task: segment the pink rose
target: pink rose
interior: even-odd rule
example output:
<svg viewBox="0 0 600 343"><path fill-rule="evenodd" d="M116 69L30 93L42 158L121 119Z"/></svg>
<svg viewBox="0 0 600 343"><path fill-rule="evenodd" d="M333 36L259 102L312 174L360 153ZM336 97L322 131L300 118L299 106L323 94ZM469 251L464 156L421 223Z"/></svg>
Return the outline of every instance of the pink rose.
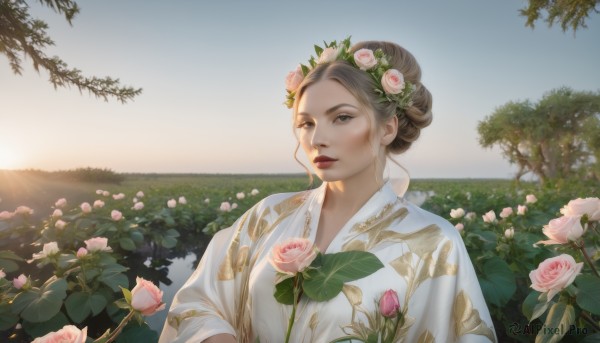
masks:
<svg viewBox="0 0 600 343"><path fill-rule="evenodd" d="M383 74L381 82L385 93L390 94L398 94L404 89L405 85L404 78L402 73L395 69L389 69Z"/></svg>
<svg viewBox="0 0 600 343"><path fill-rule="evenodd" d="M67 223L62 220L57 220L54 225L56 228L61 230L64 229L67 224Z"/></svg>
<svg viewBox="0 0 600 343"><path fill-rule="evenodd" d="M100 189L99 189L97 190L96 191L97 196L98 195L102 195L104 191Z"/></svg>
<svg viewBox="0 0 600 343"><path fill-rule="evenodd" d="M337 48L329 47L323 50L317 61L317 64L321 64L335 61L337 58L339 51Z"/></svg>
<svg viewBox="0 0 600 343"><path fill-rule="evenodd" d="M52 214L53 219L54 218L57 218L63 216L63 212L59 209L55 209Z"/></svg>
<svg viewBox="0 0 600 343"><path fill-rule="evenodd" d="M220 211L224 212L228 212L231 211L231 204L228 202L222 202L220 206Z"/></svg>
<svg viewBox="0 0 600 343"><path fill-rule="evenodd" d="M105 203L101 200L98 200L94 201L93 207L96 208L100 208L104 207Z"/></svg>
<svg viewBox="0 0 600 343"><path fill-rule="evenodd" d="M92 210L92 208L88 202L85 202L81 204L80 207L83 213L90 213Z"/></svg>
<svg viewBox="0 0 600 343"><path fill-rule="evenodd" d="M108 197L110 194L110 192L108 191L103 191L102 194L103 196Z"/></svg>
<svg viewBox="0 0 600 343"><path fill-rule="evenodd" d="M377 60L374 55L373 51L369 49L358 49L354 54L354 60L359 69L364 70L368 70L377 65Z"/></svg>
<svg viewBox="0 0 600 343"><path fill-rule="evenodd" d="M393 318L397 316L399 312L400 308L399 300L397 293L393 290L389 289L384 293L380 299L379 304L379 309L381 314L385 317L389 318Z"/></svg>
<svg viewBox="0 0 600 343"><path fill-rule="evenodd" d="M80 247L77 252L76 255L79 259L80 258L87 255L88 254L88 250L86 248L82 247Z"/></svg>
<svg viewBox="0 0 600 343"><path fill-rule="evenodd" d="M97 251L112 251L112 248L107 245L108 241L108 239L104 237L95 237L84 241L86 245L88 251L92 252Z"/></svg>
<svg viewBox="0 0 600 343"><path fill-rule="evenodd" d="M514 236L514 228L511 227L511 228L505 230L504 234L507 239L512 239Z"/></svg>
<svg viewBox="0 0 600 343"><path fill-rule="evenodd" d="M27 215L31 215L34 213L33 209L30 208L26 206L18 206L14 212L16 214Z"/></svg>
<svg viewBox="0 0 600 343"><path fill-rule="evenodd" d="M239 200L244 199L245 197L245 196L244 192L240 192L236 194L236 198Z"/></svg>
<svg viewBox="0 0 600 343"><path fill-rule="evenodd" d="M476 213L474 212L469 212L465 215L465 219L468 220L472 220L476 218Z"/></svg>
<svg viewBox="0 0 600 343"><path fill-rule="evenodd" d="M131 300L131 305L135 310L140 311L142 315L149 316L165 308L165 305L162 301L163 292L155 285L151 282L137 276L136 281L136 285L131 292L132 297Z"/></svg>
<svg viewBox="0 0 600 343"><path fill-rule="evenodd" d="M238 206L238 204L237 203L233 203L231 206L231 210L233 210L237 208Z"/></svg>
<svg viewBox="0 0 600 343"><path fill-rule="evenodd" d="M112 210L111 213L111 217L113 221L118 221L124 218L121 212L117 210Z"/></svg>
<svg viewBox="0 0 600 343"><path fill-rule="evenodd" d="M187 204L187 201L185 197L184 196L180 196L178 200L178 203L183 205Z"/></svg>
<svg viewBox="0 0 600 343"><path fill-rule="evenodd" d="M596 221L600 220L600 199L596 197L594 198L584 198L586 199L579 198L569 201L570 202L559 211L565 216L580 216L587 215L589 221Z"/></svg>
<svg viewBox="0 0 600 343"><path fill-rule="evenodd" d="M528 194L527 196L526 194L526 203L532 203L530 204L537 202L537 200L536 196L532 194Z"/></svg>
<svg viewBox="0 0 600 343"><path fill-rule="evenodd" d="M505 207L507 208L503 208L503 209L499 215L502 218L506 218L513 214L513 210L512 207Z"/></svg>
<svg viewBox="0 0 600 343"><path fill-rule="evenodd" d="M139 191L136 193L136 197L140 198L144 197L144 193L142 191Z"/></svg>
<svg viewBox="0 0 600 343"><path fill-rule="evenodd" d="M0 278L5 278L6 276L6 275L2 269L0 269Z"/></svg>
<svg viewBox="0 0 600 343"><path fill-rule="evenodd" d="M270 262L276 270L282 273L290 275L294 275L308 267L317 256L317 250L310 240L302 238L292 238L280 244L276 245L272 248L272 254Z"/></svg>
<svg viewBox="0 0 600 343"><path fill-rule="evenodd" d="M252 189L251 193L249 193L253 196L257 195L258 193L259 195L259 191L256 189Z"/></svg>
<svg viewBox="0 0 600 343"><path fill-rule="evenodd" d="M62 198L58 199L55 203L55 207L59 208L63 208L67 204L67 200L65 198Z"/></svg>
<svg viewBox="0 0 600 343"><path fill-rule="evenodd" d="M517 215L525 215L525 214L527 210L527 206L525 205L518 205L517 208Z"/></svg>
<svg viewBox="0 0 600 343"><path fill-rule="evenodd" d="M303 80L304 76L302 70L300 66L299 66L294 70L289 72L285 79L286 89L287 90L291 92L295 92Z"/></svg>
<svg viewBox="0 0 600 343"><path fill-rule="evenodd" d="M116 200L121 200L125 198L125 194L124 193L121 193L117 194L113 194L113 199Z"/></svg>
<svg viewBox="0 0 600 343"><path fill-rule="evenodd" d="M175 199L172 199L168 200L167 204L168 208L175 208L176 206L176 201Z"/></svg>
<svg viewBox="0 0 600 343"><path fill-rule="evenodd" d="M559 292L569 286L580 272L583 266L583 262L576 263L572 256L563 253L562 255L547 259L540 263L537 269L530 272L529 276L532 283L531 287L540 292L548 292L547 301L549 301Z"/></svg>
<svg viewBox="0 0 600 343"><path fill-rule="evenodd" d="M144 207L144 203L142 202L138 202L134 204L133 209L137 211L142 210Z"/></svg>
<svg viewBox="0 0 600 343"><path fill-rule="evenodd" d="M30 262L37 259L41 259L54 255L58 254L60 251L58 247L57 242L48 242L50 243L46 243L43 245L43 249L42 251L38 253L34 253L32 256L32 260Z"/></svg>
<svg viewBox="0 0 600 343"><path fill-rule="evenodd" d="M27 278L24 274L20 274L18 277L13 279L13 284L14 288L19 289L21 289L27 282Z"/></svg>
<svg viewBox="0 0 600 343"><path fill-rule="evenodd" d="M553 219L546 225L544 227L542 231L550 240L536 242L536 244L540 243L548 245L553 244L565 244L571 241L575 241L583 235L583 228L580 221L580 217L574 217L564 216L559 218Z"/></svg>
<svg viewBox="0 0 600 343"><path fill-rule="evenodd" d="M496 220L496 216L494 211L492 210L488 211L490 212L485 213L482 217L484 222L487 223L494 223Z"/></svg>
<svg viewBox="0 0 600 343"><path fill-rule="evenodd" d="M457 223L455 226L455 227L459 232L464 230L464 224L460 223Z"/></svg>
<svg viewBox="0 0 600 343"><path fill-rule="evenodd" d="M210 201L209 197L208 199L207 197L204 201L204 203L208 204Z"/></svg>
<svg viewBox="0 0 600 343"><path fill-rule="evenodd" d="M85 343L87 338L87 326L80 330L75 326L71 325L65 325L63 328L55 332L51 332L41 337L39 337L33 340L32 343Z"/></svg>
<svg viewBox="0 0 600 343"><path fill-rule="evenodd" d="M12 218L13 218L14 214L13 212L3 211L1 212L0 213L0 220L8 220Z"/></svg>
<svg viewBox="0 0 600 343"><path fill-rule="evenodd" d="M451 209L450 213L450 217L453 218L460 218L464 216L465 214L465 213L464 209L460 208L456 209Z"/></svg>

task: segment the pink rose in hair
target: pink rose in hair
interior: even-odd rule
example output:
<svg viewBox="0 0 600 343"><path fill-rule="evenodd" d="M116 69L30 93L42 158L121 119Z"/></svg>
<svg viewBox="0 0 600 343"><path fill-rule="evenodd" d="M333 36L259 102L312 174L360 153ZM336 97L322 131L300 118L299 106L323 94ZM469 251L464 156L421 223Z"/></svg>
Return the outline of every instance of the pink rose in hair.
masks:
<svg viewBox="0 0 600 343"><path fill-rule="evenodd" d="M596 221L600 220L600 199L596 197L592 198L584 198L586 199L579 198L569 201L569 203L560 210L561 214L568 216L580 216L587 215L589 221Z"/></svg>
<svg viewBox="0 0 600 343"><path fill-rule="evenodd" d="M32 343L85 343L87 339L87 326L80 330L75 326L71 325L65 325L63 328L55 332L51 332L41 337L39 337L33 340Z"/></svg>
<svg viewBox="0 0 600 343"><path fill-rule="evenodd" d="M384 74L381 81L383 89L384 89L385 93L390 94L397 94L401 93L405 85L404 78L402 73L395 69L388 69Z"/></svg>
<svg viewBox="0 0 600 343"><path fill-rule="evenodd" d="M310 240L302 238L293 238L274 246L272 250L272 255L270 259L271 265L278 271L285 274L292 275L302 271L308 267L317 256L317 249Z"/></svg>
<svg viewBox="0 0 600 343"><path fill-rule="evenodd" d="M580 221L580 217L574 217L564 216L559 218L553 219L546 225L544 227L542 231L550 239L545 241L540 241L535 244L541 243L547 245L556 244L565 244L570 241L574 241L580 238L584 232Z"/></svg>
<svg viewBox="0 0 600 343"><path fill-rule="evenodd" d="M303 80L304 78L301 67L299 66L294 70L289 72L285 79L286 89L287 90L291 92L295 92Z"/></svg>
<svg viewBox="0 0 600 343"><path fill-rule="evenodd" d="M364 70L368 70L372 68L377 65L377 60L372 50L368 49L358 49L354 54L354 60L359 69Z"/></svg>
<svg viewBox="0 0 600 343"><path fill-rule="evenodd" d="M398 314L400 309L400 305L397 293L393 290L389 289L384 293L380 299L379 304L379 309L381 314L385 317L390 318L395 318Z"/></svg>
<svg viewBox="0 0 600 343"><path fill-rule="evenodd" d="M569 286L580 272L583 266L583 262L577 263L569 254L562 254L562 255L547 259L540 263L537 269L530 272L529 276L532 283L531 287L540 292L548 292L547 301L549 301L559 292Z"/></svg>
<svg viewBox="0 0 600 343"><path fill-rule="evenodd" d="M151 282L137 276L136 281L136 285L131 292L131 306L145 316L149 316L165 308L165 304L162 302L163 292L155 285Z"/></svg>

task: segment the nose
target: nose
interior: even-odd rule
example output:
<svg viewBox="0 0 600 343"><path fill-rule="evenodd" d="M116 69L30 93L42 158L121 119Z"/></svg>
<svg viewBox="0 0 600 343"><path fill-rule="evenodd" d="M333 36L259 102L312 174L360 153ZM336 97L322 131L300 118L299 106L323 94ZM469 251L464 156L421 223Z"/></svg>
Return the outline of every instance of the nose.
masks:
<svg viewBox="0 0 600 343"><path fill-rule="evenodd" d="M312 147L316 148L325 147L329 145L329 142L326 128L322 125L319 125L315 124L313 128L312 136L310 142Z"/></svg>

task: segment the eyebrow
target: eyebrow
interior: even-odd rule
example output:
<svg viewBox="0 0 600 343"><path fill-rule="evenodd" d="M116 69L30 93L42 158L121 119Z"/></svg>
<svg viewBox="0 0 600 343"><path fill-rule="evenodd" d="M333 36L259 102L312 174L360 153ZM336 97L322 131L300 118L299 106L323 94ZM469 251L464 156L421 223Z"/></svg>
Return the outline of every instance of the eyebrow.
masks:
<svg viewBox="0 0 600 343"><path fill-rule="evenodd" d="M338 110L339 108L347 106L358 110L359 109L355 106L350 104L345 103L341 103L341 104L336 105L326 110L325 113L328 115ZM300 116L308 116L309 114L305 112L301 112L296 115Z"/></svg>

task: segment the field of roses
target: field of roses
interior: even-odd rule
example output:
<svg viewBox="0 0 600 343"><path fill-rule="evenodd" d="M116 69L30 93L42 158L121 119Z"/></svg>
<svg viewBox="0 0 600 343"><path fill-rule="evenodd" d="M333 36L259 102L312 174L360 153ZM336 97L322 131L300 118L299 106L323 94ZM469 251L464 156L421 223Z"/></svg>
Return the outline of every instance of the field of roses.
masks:
<svg viewBox="0 0 600 343"><path fill-rule="evenodd" d="M88 336L88 342L121 342L156 341L159 334L144 323L144 316L152 315L162 307L161 292L154 285L170 283L166 275L169 259L185 256L192 249L202 250L212 234L228 226L256 202L272 193L307 189L307 176L265 175L244 176L210 175L142 175L127 175L122 183L63 183L36 178L0 183L0 341L31 342L35 337L58 334L75 338ZM600 205L597 198L600 185L566 182L544 187L531 183L515 184L507 180L413 180L409 191L424 191L430 194L423 207L453 222L461 233L479 277L500 342L560 341L587 342L600 340L600 279L598 275L600 254Z"/></svg>

